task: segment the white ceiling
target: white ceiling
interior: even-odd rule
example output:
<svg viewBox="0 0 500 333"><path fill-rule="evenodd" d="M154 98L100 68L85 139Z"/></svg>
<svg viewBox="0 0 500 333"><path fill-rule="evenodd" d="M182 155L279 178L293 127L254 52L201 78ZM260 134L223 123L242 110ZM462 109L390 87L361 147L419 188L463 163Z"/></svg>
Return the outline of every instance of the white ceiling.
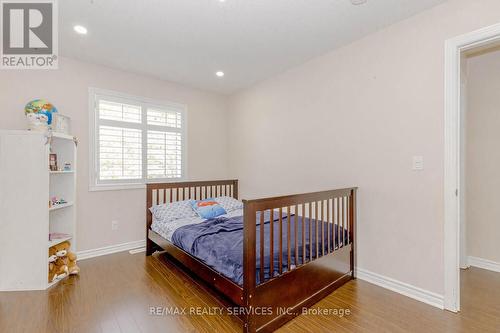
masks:
<svg viewBox="0 0 500 333"><path fill-rule="evenodd" d="M155 77L210 91L228 94L232 93L338 47L344 45L381 28L445 1L441 0L370 0L364 5L354 6L347 0L226 0L222 2L217 0L59 0L60 20L59 33L61 55ZM88 28L88 35L78 35L73 30L74 24L80 24ZM225 71L225 78L217 78L214 73L219 70Z"/></svg>

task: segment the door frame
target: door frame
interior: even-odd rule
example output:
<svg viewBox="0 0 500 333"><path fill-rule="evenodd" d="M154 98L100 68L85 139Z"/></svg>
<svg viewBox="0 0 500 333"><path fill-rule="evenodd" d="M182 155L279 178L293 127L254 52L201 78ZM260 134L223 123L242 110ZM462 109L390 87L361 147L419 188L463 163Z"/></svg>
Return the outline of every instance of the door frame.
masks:
<svg viewBox="0 0 500 333"><path fill-rule="evenodd" d="M461 161L461 141L463 133L463 122L461 106L461 66L462 60L461 56L464 51L483 46L500 41L500 23L449 39L445 43L445 125L444 132L445 136L444 159L444 257L444 309L454 312L460 311L460 226L461 221L460 214L462 207L461 201L464 196L464 191L461 187L461 172L463 167Z"/></svg>

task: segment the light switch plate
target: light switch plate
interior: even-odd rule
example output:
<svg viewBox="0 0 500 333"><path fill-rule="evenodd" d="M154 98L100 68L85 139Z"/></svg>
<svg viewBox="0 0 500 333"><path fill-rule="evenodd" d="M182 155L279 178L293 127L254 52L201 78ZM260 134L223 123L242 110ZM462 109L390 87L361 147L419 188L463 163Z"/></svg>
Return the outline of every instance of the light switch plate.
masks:
<svg viewBox="0 0 500 333"><path fill-rule="evenodd" d="M413 156L413 161L412 166L413 164L413 170L422 170L424 169L424 165L423 156Z"/></svg>

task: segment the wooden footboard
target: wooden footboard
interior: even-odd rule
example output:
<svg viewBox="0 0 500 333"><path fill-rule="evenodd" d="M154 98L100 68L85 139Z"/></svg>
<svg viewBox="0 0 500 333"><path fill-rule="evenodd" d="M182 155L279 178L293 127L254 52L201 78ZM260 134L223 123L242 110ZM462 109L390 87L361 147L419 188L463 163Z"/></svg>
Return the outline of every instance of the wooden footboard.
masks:
<svg viewBox="0 0 500 333"><path fill-rule="evenodd" d="M356 188L351 188L253 200L244 200L243 286L238 285L191 255L167 241L151 229L152 218L149 208L153 205L189 199L200 199L224 196L231 196L238 199L238 180L233 180L215 181L147 184L147 221L146 226L147 244L146 255L150 255L156 250L164 250L172 257L188 269L195 277L204 281L219 292L222 296L243 309L239 317L242 321L243 332L271 332L302 312L302 309L309 307L355 276L354 267L356 204ZM264 261L258 258L270 258L270 264L264 270Z"/></svg>
<svg viewBox="0 0 500 333"><path fill-rule="evenodd" d="M356 188L343 189L255 200L244 200L244 280L243 291L244 303L247 309L244 325L244 332L270 332L301 313L302 309L312 305L350 279L354 278L354 256ZM283 251L278 251L278 258L271 254L267 280L264 271L264 261L260 260L259 278L260 284L256 284L257 272L257 252L260 258L266 257L264 242L269 241L269 253L273 254L274 237L278 237L279 248L286 249L288 263L283 263ZM264 217L266 210L270 215L269 235L264 234ZM279 223L278 232L274 234L273 223ZM278 259L278 272L273 270ZM291 227L290 218L293 216L295 222ZM282 229L285 217L287 230ZM268 309L263 316L262 309ZM258 237L260 247L256 247Z"/></svg>

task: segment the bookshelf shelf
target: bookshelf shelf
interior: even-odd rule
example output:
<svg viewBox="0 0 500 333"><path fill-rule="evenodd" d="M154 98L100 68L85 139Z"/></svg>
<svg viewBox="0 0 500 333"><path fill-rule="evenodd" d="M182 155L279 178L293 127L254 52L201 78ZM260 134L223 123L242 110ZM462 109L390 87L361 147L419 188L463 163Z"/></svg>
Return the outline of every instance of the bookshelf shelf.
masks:
<svg viewBox="0 0 500 333"><path fill-rule="evenodd" d="M49 171L50 174L70 174L74 173L74 170L66 170L62 171Z"/></svg>
<svg viewBox="0 0 500 333"><path fill-rule="evenodd" d="M53 206L49 208L49 211L52 211L61 209L69 207L71 207L75 204L73 202L69 202L64 204L53 205Z"/></svg>
<svg viewBox="0 0 500 333"><path fill-rule="evenodd" d="M68 237L61 238L59 239L55 239L48 241L48 248L49 248L58 244L62 243L62 242L71 240L73 238L72 236L68 236Z"/></svg>

